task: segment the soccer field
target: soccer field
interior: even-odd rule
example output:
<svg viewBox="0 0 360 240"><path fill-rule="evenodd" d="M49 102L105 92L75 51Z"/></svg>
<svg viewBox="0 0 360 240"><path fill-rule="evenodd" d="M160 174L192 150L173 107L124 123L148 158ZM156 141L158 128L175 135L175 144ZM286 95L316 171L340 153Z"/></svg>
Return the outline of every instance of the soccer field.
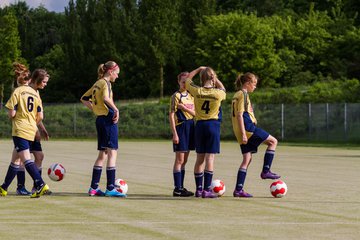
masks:
<svg viewBox="0 0 360 240"><path fill-rule="evenodd" d="M270 180L261 180L259 176L261 170L264 147L259 148L259 153L254 155L245 184L245 190L254 195L252 199L234 199L232 194L241 157L238 145L232 142L222 142L220 154L216 156L214 178L222 179L226 183L227 190L222 198L216 199L172 198L173 183L172 168L174 158L171 142L141 142L120 140L117 167L117 176L126 180L129 186L128 197L124 199L87 196L93 164L97 154L95 141L56 141L42 142L45 155L44 172L51 163L59 162L65 166L67 172L63 182L53 182L43 173L44 179L54 194L36 199L14 195L16 183L16 179L10 187L8 197L0 197L0 239L196 239L338 239L360 239L360 192L359 187L360 149L324 148L284 146L278 146L272 170L280 174L288 187L288 193L284 198L274 199L269 192ZM13 146L11 140L0 140L1 159L0 166L0 183L4 179L9 163ZM191 153L185 178L186 186L190 191L195 189L193 173L195 153ZM105 188L106 175L104 170L100 187ZM27 174L27 188L31 189L31 178Z"/></svg>

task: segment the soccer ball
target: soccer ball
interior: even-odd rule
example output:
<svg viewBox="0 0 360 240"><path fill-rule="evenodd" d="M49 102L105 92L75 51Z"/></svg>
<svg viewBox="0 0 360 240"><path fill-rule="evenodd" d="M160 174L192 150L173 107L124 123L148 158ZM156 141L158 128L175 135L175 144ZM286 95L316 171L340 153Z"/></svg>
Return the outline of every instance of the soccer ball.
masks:
<svg viewBox="0 0 360 240"><path fill-rule="evenodd" d="M213 180L210 187L213 192L214 194L215 192L218 196L222 196L225 193L226 187L223 181L218 179L214 179L216 180Z"/></svg>
<svg viewBox="0 0 360 240"><path fill-rule="evenodd" d="M48 175L51 180L56 181L60 181L64 178L66 171L64 167L61 164L55 163L48 168Z"/></svg>
<svg viewBox="0 0 360 240"><path fill-rule="evenodd" d="M280 198L286 195L287 191L287 186L284 181L279 180L274 182L270 185L270 191L273 197Z"/></svg>
<svg viewBox="0 0 360 240"><path fill-rule="evenodd" d="M119 192L125 194L127 194L128 188L128 186L125 180L119 178L115 180L115 189Z"/></svg>

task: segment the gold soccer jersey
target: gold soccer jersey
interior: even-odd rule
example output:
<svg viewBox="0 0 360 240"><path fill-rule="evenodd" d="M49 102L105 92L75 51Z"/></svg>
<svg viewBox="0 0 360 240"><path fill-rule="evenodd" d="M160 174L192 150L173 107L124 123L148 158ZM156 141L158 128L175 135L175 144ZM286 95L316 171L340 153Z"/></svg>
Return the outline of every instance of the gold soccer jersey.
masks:
<svg viewBox="0 0 360 240"><path fill-rule="evenodd" d="M82 99L86 100L90 100L92 102L93 110L94 114L98 116L105 115L105 116L108 114L109 110L108 106L106 105L104 101L104 97L106 96L112 99L112 94L111 83L107 81L104 79L99 79L82 97Z"/></svg>
<svg viewBox="0 0 360 240"><path fill-rule="evenodd" d="M201 87L194 85L191 79L186 79L186 89L194 96L195 108L195 117L196 121L203 120L219 120L219 114L222 100L225 100L226 96L225 91L220 89L214 88L207 88Z"/></svg>
<svg viewBox="0 0 360 240"><path fill-rule="evenodd" d="M194 99L192 95L188 92L187 91L181 92L177 91L171 96L169 113L170 112L174 112L175 114L175 124L178 125L182 123L183 121L193 119L193 116L189 113L185 111L178 109L178 104L180 103L184 104L187 108L194 109Z"/></svg>
<svg viewBox="0 0 360 240"><path fill-rule="evenodd" d="M243 91L239 91L237 92L236 92L232 100L232 124L234 133L239 143L243 142L242 141L242 136L240 128L238 122L237 115L240 114L243 116L245 129L247 129L247 125L249 121L255 125L257 120L256 120L253 109L251 104L250 99L248 94L244 95ZM248 138L252 135L252 133L247 131L246 130L246 134ZM244 112L247 113L244 117Z"/></svg>
<svg viewBox="0 0 360 240"><path fill-rule="evenodd" d="M16 110L15 116L12 120L12 136L19 137L30 141L34 141L36 130L37 132L37 125L36 121L37 113L43 111L42 102L38 92L29 86L20 86L14 90L10 98L6 104L5 107L11 110Z"/></svg>

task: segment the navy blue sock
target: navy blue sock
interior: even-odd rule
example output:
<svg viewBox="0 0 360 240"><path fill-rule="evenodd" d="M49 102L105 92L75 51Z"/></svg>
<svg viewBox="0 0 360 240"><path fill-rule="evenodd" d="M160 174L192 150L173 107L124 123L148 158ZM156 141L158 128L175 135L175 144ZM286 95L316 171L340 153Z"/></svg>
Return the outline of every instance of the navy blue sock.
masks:
<svg viewBox="0 0 360 240"><path fill-rule="evenodd" d="M106 171L107 177L107 190L111 191L112 190L114 189L115 185L116 168L117 167L107 167Z"/></svg>
<svg viewBox="0 0 360 240"><path fill-rule="evenodd" d="M96 189L97 189L100 181L102 170L102 166L94 166L93 169L91 184L91 188Z"/></svg>
<svg viewBox="0 0 360 240"><path fill-rule="evenodd" d="M34 180L34 184L37 189L44 184L44 182L39 173L38 169L35 164L33 160L26 160L24 163L25 167L29 174L32 178Z"/></svg>
<svg viewBox="0 0 360 240"><path fill-rule="evenodd" d="M213 171L209 171L205 170L204 175L204 190L208 191L209 189L210 191L210 188L212 180L213 175Z"/></svg>
<svg viewBox="0 0 360 240"><path fill-rule="evenodd" d="M182 173L180 172L173 172L174 183L174 187L177 189L181 189L182 187L181 181L182 175L181 177Z"/></svg>
<svg viewBox="0 0 360 240"><path fill-rule="evenodd" d="M245 182L247 171L247 169L241 168L240 167L237 174L237 178L236 189L238 191L242 190Z"/></svg>
<svg viewBox="0 0 360 240"><path fill-rule="evenodd" d="M7 190L9 186L17 174L19 167L20 166L13 163L12 162L9 166L7 173L5 177L4 183L0 186L5 190Z"/></svg>
<svg viewBox="0 0 360 240"><path fill-rule="evenodd" d="M181 188L184 188L184 183L185 173L185 169L181 169Z"/></svg>
<svg viewBox="0 0 360 240"><path fill-rule="evenodd" d="M200 173L194 173L196 186L196 190L201 191L203 190L203 181L204 173L202 172Z"/></svg>
<svg viewBox="0 0 360 240"><path fill-rule="evenodd" d="M18 171L17 172L17 187L20 188L24 187L25 185L25 171L24 167L19 167Z"/></svg>
<svg viewBox="0 0 360 240"><path fill-rule="evenodd" d="M267 172L270 170L274 156L275 152L274 150L266 150L266 152L264 156L264 160L263 169L262 171L266 173Z"/></svg>
<svg viewBox="0 0 360 240"><path fill-rule="evenodd" d="M42 167L40 167L38 168L40 176L42 175Z"/></svg>

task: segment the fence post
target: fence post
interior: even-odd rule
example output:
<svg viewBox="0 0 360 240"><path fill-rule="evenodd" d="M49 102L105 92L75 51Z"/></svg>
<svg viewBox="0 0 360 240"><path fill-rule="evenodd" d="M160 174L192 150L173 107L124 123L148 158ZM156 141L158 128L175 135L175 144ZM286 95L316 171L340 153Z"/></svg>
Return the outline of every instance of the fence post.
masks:
<svg viewBox="0 0 360 240"><path fill-rule="evenodd" d="M312 124L311 119L312 115L311 104L310 102L308 105L308 119L309 135L309 140L311 140L311 132Z"/></svg>
<svg viewBox="0 0 360 240"><path fill-rule="evenodd" d="M346 143L347 140L347 103L345 103L344 106L344 139Z"/></svg>
<svg viewBox="0 0 360 240"><path fill-rule="evenodd" d="M74 111L73 122L74 120L73 129L74 135L75 137L77 133L75 132L77 132L76 125L76 120L77 122L76 115L76 104L72 105L74 106Z"/></svg>
<svg viewBox="0 0 360 240"><path fill-rule="evenodd" d="M325 108L326 112L326 141L329 142L329 105L330 104L326 103L326 110Z"/></svg>
<svg viewBox="0 0 360 240"><path fill-rule="evenodd" d="M282 102L281 107L281 140L284 140L284 105Z"/></svg>

